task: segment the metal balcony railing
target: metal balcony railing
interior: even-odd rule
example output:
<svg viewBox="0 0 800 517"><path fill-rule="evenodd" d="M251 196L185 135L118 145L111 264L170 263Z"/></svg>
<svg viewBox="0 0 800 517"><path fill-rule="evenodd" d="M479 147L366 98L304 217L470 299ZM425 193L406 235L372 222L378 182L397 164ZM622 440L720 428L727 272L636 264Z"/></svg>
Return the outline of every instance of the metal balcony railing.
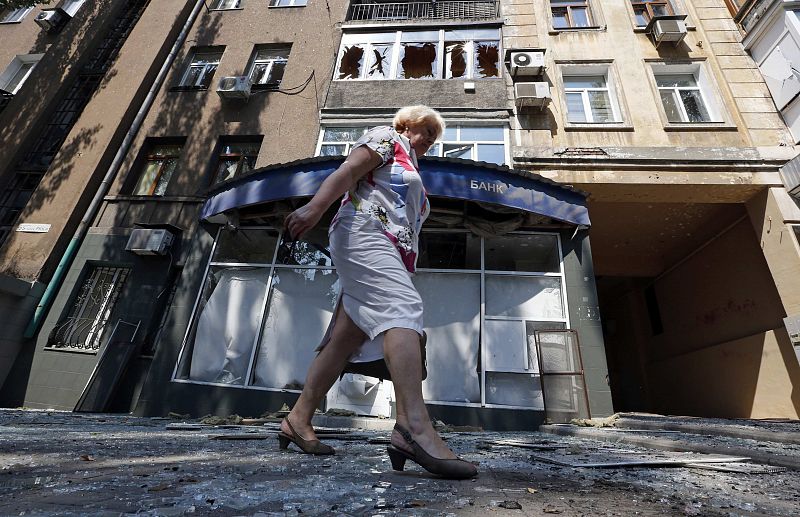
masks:
<svg viewBox="0 0 800 517"><path fill-rule="evenodd" d="M473 20L493 19L499 17L499 2L495 0L466 0L462 1L447 1L372 3L351 3L348 13L347 21L376 21L399 20L432 19L442 20L446 19Z"/></svg>

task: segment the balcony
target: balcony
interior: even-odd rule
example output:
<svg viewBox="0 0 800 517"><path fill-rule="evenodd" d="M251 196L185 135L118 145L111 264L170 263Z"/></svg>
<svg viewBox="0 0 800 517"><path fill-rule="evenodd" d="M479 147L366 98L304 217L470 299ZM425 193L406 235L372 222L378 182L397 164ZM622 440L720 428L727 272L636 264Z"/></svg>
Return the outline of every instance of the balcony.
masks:
<svg viewBox="0 0 800 517"><path fill-rule="evenodd" d="M438 1L418 2L359 2L355 0L350 5L347 17L347 21L386 21L409 20L481 20L494 19L499 16L499 1L493 0Z"/></svg>

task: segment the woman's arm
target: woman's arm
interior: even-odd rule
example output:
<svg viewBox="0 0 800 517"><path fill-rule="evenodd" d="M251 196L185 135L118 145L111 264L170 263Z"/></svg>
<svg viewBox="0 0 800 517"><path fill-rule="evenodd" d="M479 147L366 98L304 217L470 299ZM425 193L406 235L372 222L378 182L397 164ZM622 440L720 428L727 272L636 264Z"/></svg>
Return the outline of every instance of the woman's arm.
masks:
<svg viewBox="0 0 800 517"><path fill-rule="evenodd" d="M362 177L383 163L379 154L363 145L354 149L340 167L324 180L317 192L309 202L288 215L285 220L284 225L293 239L298 239L317 224L322 216L332 203L337 200L347 191Z"/></svg>

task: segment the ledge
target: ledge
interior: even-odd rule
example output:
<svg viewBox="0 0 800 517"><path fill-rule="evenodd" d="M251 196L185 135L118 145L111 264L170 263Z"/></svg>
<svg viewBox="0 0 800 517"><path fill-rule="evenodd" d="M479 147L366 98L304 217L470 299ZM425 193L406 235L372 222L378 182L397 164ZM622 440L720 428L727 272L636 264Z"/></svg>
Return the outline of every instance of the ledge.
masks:
<svg viewBox="0 0 800 517"><path fill-rule="evenodd" d="M607 29L607 25L600 26L578 27L571 28L551 29L548 32L549 35L556 35L573 33L582 32L605 32Z"/></svg>
<svg viewBox="0 0 800 517"><path fill-rule="evenodd" d="M738 126L728 123L721 122L717 123L699 123L667 124L663 127L665 131L738 131Z"/></svg>
<svg viewBox="0 0 800 517"><path fill-rule="evenodd" d="M629 124L620 123L618 124L608 124L602 123L600 124L569 124L562 127L563 131L605 131L603 132L618 131L622 132L629 131L634 131L634 127Z"/></svg>
<svg viewBox="0 0 800 517"><path fill-rule="evenodd" d="M106 201L124 201L147 202L185 202L189 203L196 202L201 202L205 201L205 197L197 196L149 196L127 195L108 195L103 198Z"/></svg>

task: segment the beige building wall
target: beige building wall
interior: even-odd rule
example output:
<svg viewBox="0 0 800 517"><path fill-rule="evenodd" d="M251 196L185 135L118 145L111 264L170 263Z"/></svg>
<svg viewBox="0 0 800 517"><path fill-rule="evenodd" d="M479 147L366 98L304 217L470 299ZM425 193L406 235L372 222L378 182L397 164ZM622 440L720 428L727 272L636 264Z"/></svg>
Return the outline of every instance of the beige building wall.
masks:
<svg viewBox="0 0 800 517"><path fill-rule="evenodd" d="M800 371L781 318L797 311L800 256L787 224L799 218L797 206L782 189L778 168L797 153L756 66L740 44L741 36L723 0L677 0L677 11L687 13L688 34L680 45L663 44L657 48L643 30L636 28L630 0L590 0L597 29L566 31L553 30L549 1L503 1L505 48L537 47L546 49L546 73L541 79L551 84L552 102L542 110L513 110L511 151L516 166L589 191L592 245L603 316L612 324L605 329L615 403L625 398L634 409L699 415L796 418L800 409ZM722 122L703 124L669 124L662 106L651 67L652 63L698 63L711 79L707 94L718 103ZM608 65L621 113L621 124L588 126L568 123L562 78L563 68L592 64ZM663 321L663 332L653 335L645 292L654 288ZM509 98L513 100L512 77L508 77Z"/></svg>

